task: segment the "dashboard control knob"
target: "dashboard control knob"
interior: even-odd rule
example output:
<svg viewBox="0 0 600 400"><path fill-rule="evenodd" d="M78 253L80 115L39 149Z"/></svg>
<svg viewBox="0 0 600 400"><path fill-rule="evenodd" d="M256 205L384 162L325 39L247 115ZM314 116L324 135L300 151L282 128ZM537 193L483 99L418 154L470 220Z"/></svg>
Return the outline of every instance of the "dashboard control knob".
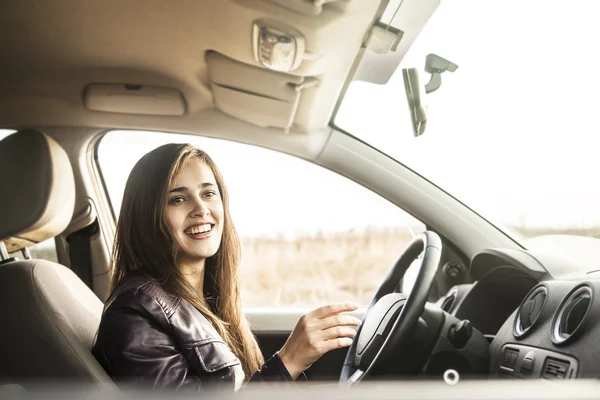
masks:
<svg viewBox="0 0 600 400"><path fill-rule="evenodd" d="M463 348L472 336L473 332L473 328L471 322L468 320L463 320L451 327L449 332L448 339L452 345L456 348Z"/></svg>
<svg viewBox="0 0 600 400"><path fill-rule="evenodd" d="M449 278L454 279L461 279L463 276L465 272L465 268L461 265L456 263L450 262L448 262L442 269L443 271Z"/></svg>

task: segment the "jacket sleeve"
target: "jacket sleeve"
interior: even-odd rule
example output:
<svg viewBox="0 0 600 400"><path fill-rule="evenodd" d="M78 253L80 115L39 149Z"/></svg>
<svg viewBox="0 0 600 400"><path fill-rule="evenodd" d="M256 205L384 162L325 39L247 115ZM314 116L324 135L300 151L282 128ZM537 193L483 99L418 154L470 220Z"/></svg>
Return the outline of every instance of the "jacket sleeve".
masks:
<svg viewBox="0 0 600 400"><path fill-rule="evenodd" d="M262 368L250 378L249 383L266 382L274 381L275 382L294 382L294 380L283 363L277 352L276 354L266 361ZM306 380L306 377L303 372L297 380Z"/></svg>
<svg viewBox="0 0 600 400"><path fill-rule="evenodd" d="M199 377L191 372L189 363L169 333L169 323L160 305L153 299L140 293L135 294L130 292L121 295L113 302L103 315L95 347L97 358L117 383L122 382L138 384L155 388L193 389L199 389L202 385ZM146 296L144 300L140 302L139 296Z"/></svg>

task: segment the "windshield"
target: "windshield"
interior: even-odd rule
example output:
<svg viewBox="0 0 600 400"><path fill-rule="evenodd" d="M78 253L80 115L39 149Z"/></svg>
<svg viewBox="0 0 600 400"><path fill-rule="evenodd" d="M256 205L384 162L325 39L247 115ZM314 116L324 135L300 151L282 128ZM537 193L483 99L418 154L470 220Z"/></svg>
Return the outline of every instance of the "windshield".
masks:
<svg viewBox="0 0 600 400"><path fill-rule="evenodd" d="M438 185L492 222L528 237L554 233L568 233L594 237L600 222L600 192L598 174L600 167L596 94L600 88L600 81L595 75L599 59L597 45L600 29L597 19L600 4L594 0L565 2L553 1L498 1L460 0L441 3L387 84L381 85L359 81L352 82L335 118L337 126L401 162ZM442 73L442 87L426 96L428 119L425 134L414 137L404 87L402 68L418 68L423 83L427 83L430 75L424 72L425 58L431 52L458 64L457 71Z"/></svg>

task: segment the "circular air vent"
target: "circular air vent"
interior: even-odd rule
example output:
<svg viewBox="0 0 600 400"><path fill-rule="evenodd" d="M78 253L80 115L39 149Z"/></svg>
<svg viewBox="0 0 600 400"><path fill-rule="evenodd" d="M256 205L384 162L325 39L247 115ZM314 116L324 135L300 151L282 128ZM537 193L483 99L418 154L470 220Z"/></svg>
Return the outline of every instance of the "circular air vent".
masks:
<svg viewBox="0 0 600 400"><path fill-rule="evenodd" d="M537 320L545 304L547 296L547 288L542 285L536 287L529 292L519 307L516 315L514 329L514 336L517 338L524 336Z"/></svg>
<svg viewBox="0 0 600 400"><path fill-rule="evenodd" d="M564 343L574 336L583 324L584 321L587 316L592 304L593 296L592 290L587 286L580 286L572 291L561 303L554 317L552 325L552 340L554 344L560 344Z"/></svg>
<svg viewBox="0 0 600 400"><path fill-rule="evenodd" d="M457 290L455 287L454 289L450 291L450 292L443 301L441 305L441 309L449 314L455 302L457 295Z"/></svg>

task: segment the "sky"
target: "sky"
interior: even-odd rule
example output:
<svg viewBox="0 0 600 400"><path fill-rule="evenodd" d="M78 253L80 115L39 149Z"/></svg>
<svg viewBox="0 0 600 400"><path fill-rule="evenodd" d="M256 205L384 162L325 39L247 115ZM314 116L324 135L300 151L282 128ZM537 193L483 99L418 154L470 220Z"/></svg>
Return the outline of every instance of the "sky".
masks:
<svg viewBox="0 0 600 400"><path fill-rule="evenodd" d="M384 85L356 81L351 84L336 119L336 124L417 171L494 222L507 226L524 225L530 228L600 226L600 166L596 93L600 87L595 68L600 62L596 41L600 36L599 1L442 0L441 4L390 81ZM282 236L291 238L320 231L325 234L370 228L420 229L419 224L392 204L347 179L301 160L264 149L212 139L141 132L117 133L103 140L100 149L100 163L116 209L128 174L134 163L149 150L169 141L191 142L208 151L215 159L224 174L231 193L233 216L241 236ZM459 65L457 72L442 74L442 88L428 95L428 123L425 135L413 138L401 72L402 67L418 67L427 81L423 68L428 53L435 53Z"/></svg>

